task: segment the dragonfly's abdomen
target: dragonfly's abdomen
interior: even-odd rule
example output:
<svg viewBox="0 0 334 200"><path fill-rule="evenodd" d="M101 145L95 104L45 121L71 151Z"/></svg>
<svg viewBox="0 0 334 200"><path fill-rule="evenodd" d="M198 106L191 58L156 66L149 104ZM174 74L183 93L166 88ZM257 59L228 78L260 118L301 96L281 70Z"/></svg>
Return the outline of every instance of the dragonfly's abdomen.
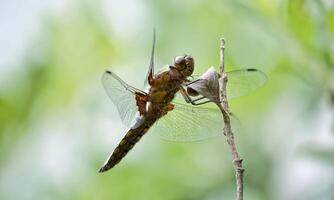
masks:
<svg viewBox="0 0 334 200"><path fill-rule="evenodd" d="M126 155L141 138L149 129L153 124L156 120L157 119L153 119L151 120L144 120L144 122L139 126L135 128L129 130L127 133L113 152L112 154L106 162L101 168L98 172L104 172L112 168L122 160L122 158L126 156Z"/></svg>

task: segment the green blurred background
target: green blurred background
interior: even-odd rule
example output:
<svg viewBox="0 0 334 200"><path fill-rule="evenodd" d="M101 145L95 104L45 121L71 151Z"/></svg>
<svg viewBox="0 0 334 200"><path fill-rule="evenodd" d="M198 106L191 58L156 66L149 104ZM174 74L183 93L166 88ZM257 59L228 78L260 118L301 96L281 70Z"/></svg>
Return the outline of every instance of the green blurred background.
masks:
<svg viewBox="0 0 334 200"><path fill-rule="evenodd" d="M268 83L258 91L250 95L231 102L231 109L241 119L242 127L235 133L240 155L244 158L245 176L245 200L334 200L334 4L333 0L257 0L165 1L143 0L134 1L42 0L26 1L14 0L0 2L0 165L0 200L61 199L69 200L80 199L145 200L235 199L235 182L230 153L223 136L200 142L179 144L160 140L156 133L147 134L119 165L107 173L99 174L98 169L125 133L126 129L121 122L116 109L106 95L100 80L104 70L109 69L120 75L130 84L142 88L149 61L153 27L157 28L156 66L159 68L172 63L174 56L186 53L193 55L196 62L196 74L201 74L210 66L219 66L219 38L223 36L226 40L226 64L228 70L250 67L261 69L268 75Z"/></svg>

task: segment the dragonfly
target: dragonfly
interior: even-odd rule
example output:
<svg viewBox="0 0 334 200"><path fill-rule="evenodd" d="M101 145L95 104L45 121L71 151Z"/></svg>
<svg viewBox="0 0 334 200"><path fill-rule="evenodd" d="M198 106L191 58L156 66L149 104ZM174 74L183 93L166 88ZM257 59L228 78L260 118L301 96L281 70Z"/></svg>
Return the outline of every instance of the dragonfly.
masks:
<svg viewBox="0 0 334 200"><path fill-rule="evenodd" d="M168 141L181 142L187 142L203 140L220 134L223 130L224 124L221 112L217 107L210 107L211 100L204 97L193 99L187 92L187 88L197 81L191 80L194 69L194 58L190 55L175 56L173 64L168 69L155 74L154 71L154 56L156 36L155 31L153 31L153 42L149 67L146 80L148 87L147 91L140 90L128 84L117 75L111 71L105 71L102 77L102 83L106 91L112 102L116 107L123 124L127 126L128 130L123 138L100 169L99 172L104 172L109 170L119 163L142 137L151 129L159 134L161 138ZM266 76L262 71L251 68L231 71L227 73L228 80L227 89L228 99L232 99L249 93L262 86L267 80Z"/></svg>

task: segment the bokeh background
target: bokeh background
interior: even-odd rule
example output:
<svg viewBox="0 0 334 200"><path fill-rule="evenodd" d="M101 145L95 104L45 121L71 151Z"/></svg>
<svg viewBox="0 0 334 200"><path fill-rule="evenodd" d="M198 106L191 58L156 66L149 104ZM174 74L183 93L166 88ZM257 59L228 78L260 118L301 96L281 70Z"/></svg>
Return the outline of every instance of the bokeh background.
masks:
<svg viewBox="0 0 334 200"><path fill-rule="evenodd" d="M102 174L96 172L127 130L121 122L116 109L108 98L101 84L101 74L107 69L114 71L132 85L142 88L149 61L153 27L157 28L156 68L172 63L174 56L186 53L193 55L196 62L196 74L200 74L211 66L217 67L219 62L219 38L223 36L226 40L226 64L228 70L251 67L260 69L268 74L268 83L258 91L250 95L231 102L231 109L241 120L242 126L236 133L236 140L245 168L245 200L334 200L334 10L334 2L330 0L257 0L165 1L143 0L100 0L96 1L80 0L14 0L0 1L0 199L6 200L99 199L125 200L170 199L191 200L235 199L235 182L230 153L223 136L196 143L173 143L160 140L156 133L148 133L120 164L109 172Z"/></svg>

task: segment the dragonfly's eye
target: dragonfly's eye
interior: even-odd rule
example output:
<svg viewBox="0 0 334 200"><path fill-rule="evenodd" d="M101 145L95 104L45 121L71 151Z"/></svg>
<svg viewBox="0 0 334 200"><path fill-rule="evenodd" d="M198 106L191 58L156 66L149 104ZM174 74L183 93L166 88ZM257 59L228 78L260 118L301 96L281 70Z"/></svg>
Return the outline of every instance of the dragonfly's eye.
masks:
<svg viewBox="0 0 334 200"><path fill-rule="evenodd" d="M185 57L185 62L186 68L182 71L185 71L182 73L186 76L190 76L193 72L194 68L194 60L192 56L188 55L186 56Z"/></svg>
<svg viewBox="0 0 334 200"><path fill-rule="evenodd" d="M185 56L179 56L175 57L174 61L174 65L177 70L184 76L186 77L191 75L193 73L194 65L194 60L192 56L188 55L183 55Z"/></svg>
<svg viewBox="0 0 334 200"><path fill-rule="evenodd" d="M186 67L186 63L185 56L178 56L176 57L175 57L174 61L174 65L178 70L182 70Z"/></svg>
<svg viewBox="0 0 334 200"><path fill-rule="evenodd" d="M185 59L186 67L192 67L193 69L194 64L194 60L192 56L188 55L183 59Z"/></svg>

